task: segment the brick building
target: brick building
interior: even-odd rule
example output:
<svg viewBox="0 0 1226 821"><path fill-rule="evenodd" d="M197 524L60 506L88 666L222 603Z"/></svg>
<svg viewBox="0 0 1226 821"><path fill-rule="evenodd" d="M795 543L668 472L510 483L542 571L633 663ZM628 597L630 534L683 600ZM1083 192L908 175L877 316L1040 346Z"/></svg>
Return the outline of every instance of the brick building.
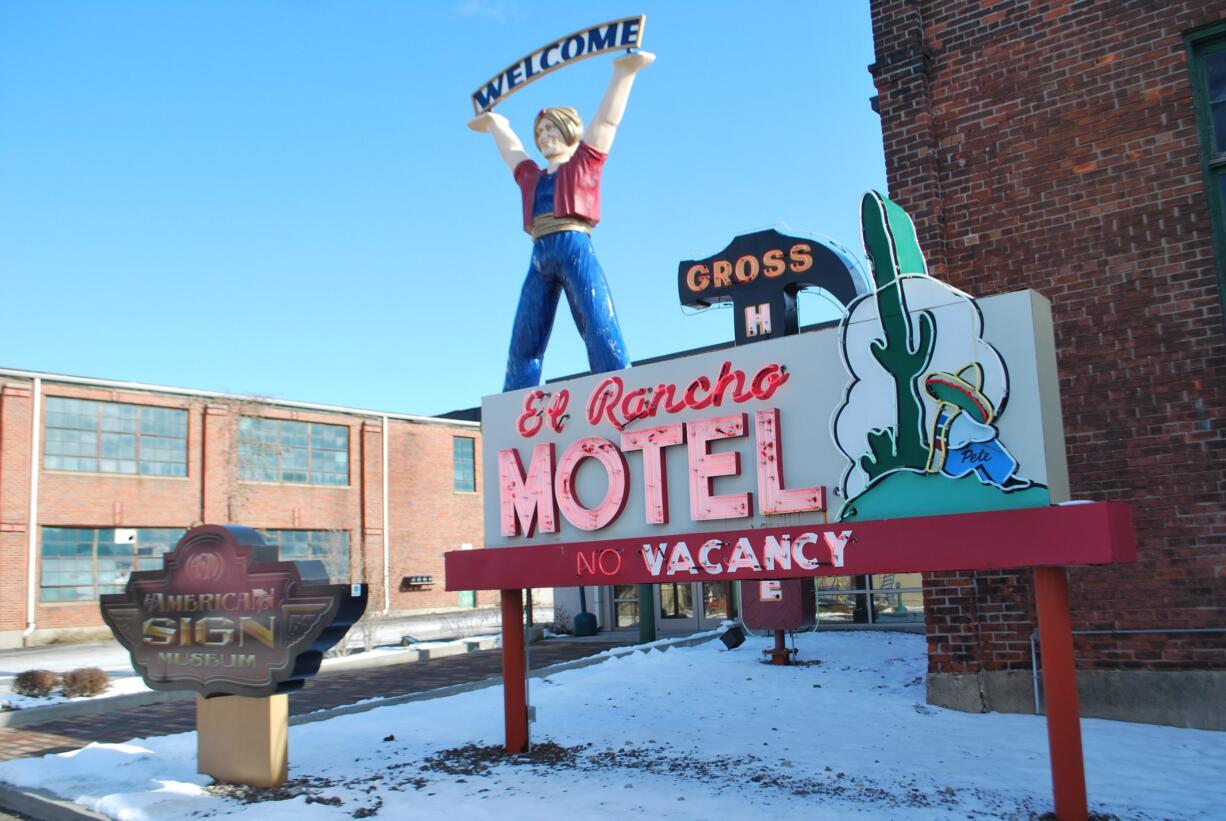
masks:
<svg viewBox="0 0 1226 821"><path fill-rule="evenodd" d="M913 215L934 275L979 297L1031 287L1052 299L1073 498L1128 501L1135 507L1139 559L1136 565L1070 572L1076 652L1084 714L1226 729L1226 442L1226 325L1222 322L1226 264L1226 6L1219 2L1123 0L1096 2L946 2L942 0L871 0L878 109L882 122L890 195ZM931 575L924 581L930 701L963 709L1033 710L1031 635L1035 624L1030 572Z"/></svg>
<svg viewBox="0 0 1226 821"><path fill-rule="evenodd" d="M202 523L240 523L254 527L281 547L281 557L321 559L335 582L363 581L371 584L371 610L397 615L486 605L489 594L447 593L443 581L442 552L481 544L480 431L477 422L358 410L13 370L0 370L0 647L93 633L102 628L97 595L121 590L130 570L161 566L159 556L175 544L186 528Z"/></svg>

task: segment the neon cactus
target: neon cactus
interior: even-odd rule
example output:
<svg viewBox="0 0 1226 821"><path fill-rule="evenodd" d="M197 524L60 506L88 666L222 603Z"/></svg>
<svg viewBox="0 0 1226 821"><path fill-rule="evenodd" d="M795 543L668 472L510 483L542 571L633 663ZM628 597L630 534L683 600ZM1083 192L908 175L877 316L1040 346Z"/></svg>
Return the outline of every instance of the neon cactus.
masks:
<svg viewBox="0 0 1226 821"><path fill-rule="evenodd" d="M926 265L910 218L902 208L875 192L868 192L862 200L862 229L865 249L872 268L878 313L885 338L874 340L871 346L872 355L894 381L896 413L895 428L871 431L868 435L870 454L861 457L860 464L872 481L884 473L899 468L924 470L929 450L923 425L923 408L918 381L930 363L935 339L934 321L931 313L924 311L917 313L914 329L910 323L905 293L899 282L905 276L927 276Z"/></svg>

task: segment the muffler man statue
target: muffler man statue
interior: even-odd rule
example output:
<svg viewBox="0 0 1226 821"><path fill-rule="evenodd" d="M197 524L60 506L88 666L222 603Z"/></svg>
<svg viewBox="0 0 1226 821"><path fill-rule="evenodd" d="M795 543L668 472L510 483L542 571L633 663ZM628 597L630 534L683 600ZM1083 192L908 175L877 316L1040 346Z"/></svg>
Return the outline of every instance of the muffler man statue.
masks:
<svg viewBox="0 0 1226 821"><path fill-rule="evenodd" d="M522 193L524 230L534 238L531 260L515 316L503 391L539 385L543 358L553 324L560 294L565 291L577 328L587 347L589 366L596 373L625 368L630 364L608 285L591 243L590 231L600 218L599 186L602 168L624 113L636 74L655 60L654 54L638 51L614 60L612 80L595 115L585 131L579 114L571 107L543 108L534 122L535 143L548 164L544 170L531 160L505 117L490 111L469 121L470 129L491 134Z"/></svg>

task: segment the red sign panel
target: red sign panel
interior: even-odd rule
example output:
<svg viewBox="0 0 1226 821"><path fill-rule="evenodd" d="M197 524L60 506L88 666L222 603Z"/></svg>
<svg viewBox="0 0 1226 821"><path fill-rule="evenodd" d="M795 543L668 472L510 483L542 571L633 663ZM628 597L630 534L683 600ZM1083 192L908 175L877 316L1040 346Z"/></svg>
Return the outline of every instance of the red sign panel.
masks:
<svg viewBox="0 0 1226 821"><path fill-rule="evenodd" d="M454 551L444 555L447 590L503 589L692 581L713 581L908 572L1000 569L1025 566L1093 565L1136 560L1131 508L1125 503L1099 502L1043 508L817 525L708 532L653 541L618 539L523 547L511 550Z"/></svg>

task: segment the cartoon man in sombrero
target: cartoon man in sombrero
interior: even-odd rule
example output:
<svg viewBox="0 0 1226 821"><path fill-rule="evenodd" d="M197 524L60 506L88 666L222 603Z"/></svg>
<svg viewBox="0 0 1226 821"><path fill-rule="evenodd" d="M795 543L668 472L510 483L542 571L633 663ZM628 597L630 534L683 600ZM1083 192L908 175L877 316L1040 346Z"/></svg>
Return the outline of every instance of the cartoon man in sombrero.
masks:
<svg viewBox="0 0 1226 821"><path fill-rule="evenodd" d="M991 424L997 413L992 403L981 391L983 377L981 365L973 363L955 373L931 372L924 377L924 391L938 403L927 467L929 473L941 473L952 478L959 478L974 472L981 483L993 485L1005 490L1015 490L1030 486L1030 482L1014 476L1019 463L999 441L999 431Z"/></svg>

